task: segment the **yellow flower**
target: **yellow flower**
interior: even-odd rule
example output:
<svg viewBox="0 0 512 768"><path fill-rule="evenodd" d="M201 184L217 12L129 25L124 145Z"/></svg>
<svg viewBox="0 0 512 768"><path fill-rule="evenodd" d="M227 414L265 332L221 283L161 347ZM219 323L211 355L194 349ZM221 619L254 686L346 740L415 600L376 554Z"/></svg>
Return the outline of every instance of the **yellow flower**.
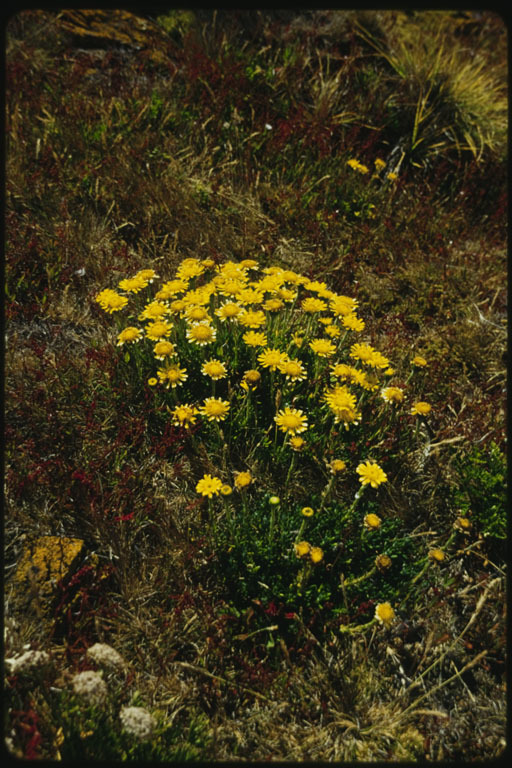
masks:
<svg viewBox="0 0 512 768"><path fill-rule="evenodd" d="M121 295L110 289L105 289L98 294L95 298L95 301L99 303L102 309L110 314L114 312L122 309L128 304L128 299Z"/></svg>
<svg viewBox="0 0 512 768"><path fill-rule="evenodd" d="M163 360L167 357L172 357L175 353L175 346L170 341L163 340L156 343L154 347L154 352L155 358L159 360Z"/></svg>
<svg viewBox="0 0 512 768"><path fill-rule="evenodd" d="M161 301L153 301L148 303L144 309L139 315L139 320L156 320L162 318L164 315L169 313L169 307Z"/></svg>
<svg viewBox="0 0 512 768"><path fill-rule="evenodd" d="M383 170L386 166L386 162L384 161L380 158L376 158L374 162L375 167L377 171L379 171Z"/></svg>
<svg viewBox="0 0 512 768"><path fill-rule="evenodd" d="M351 423L357 423L362 415L355 410L356 398L345 386L337 385L326 392L323 398L327 403L329 407L334 414L335 418L335 423L344 422L346 427Z"/></svg>
<svg viewBox="0 0 512 768"><path fill-rule="evenodd" d="M247 331L242 337L244 342L249 346L266 346L267 342L267 338L264 332Z"/></svg>
<svg viewBox="0 0 512 768"><path fill-rule="evenodd" d="M226 302L219 307L219 308L215 310L215 315L220 318L221 322L234 318L238 316L242 310L242 307L238 303L234 302Z"/></svg>
<svg viewBox="0 0 512 768"><path fill-rule="evenodd" d="M395 403L399 403L403 401L404 395L402 389L392 386L382 389L381 394L382 398L387 402Z"/></svg>
<svg viewBox="0 0 512 768"><path fill-rule="evenodd" d="M374 530L379 528L381 524L381 518L377 515L373 513L368 513L365 517L363 522L365 527L370 530Z"/></svg>
<svg viewBox="0 0 512 768"><path fill-rule="evenodd" d="M284 303L282 299L276 298L268 298L263 304L263 308L268 311L272 312L277 311L283 307Z"/></svg>
<svg viewBox="0 0 512 768"><path fill-rule="evenodd" d="M212 397L204 399L204 403L199 410L209 421L223 421L226 417L230 407L229 401L225 401Z"/></svg>
<svg viewBox="0 0 512 768"><path fill-rule="evenodd" d="M276 506L280 504L280 498L276 495L271 495L269 499L269 503L274 506Z"/></svg>
<svg viewBox="0 0 512 768"><path fill-rule="evenodd" d="M304 312L311 313L321 312L327 309L327 305L325 301L315 297L309 297L302 300L301 306Z"/></svg>
<svg viewBox="0 0 512 768"><path fill-rule="evenodd" d="M205 321L210 322L211 320L207 310L204 306L193 304L186 306L185 312L185 316L188 321L197 322Z"/></svg>
<svg viewBox="0 0 512 768"><path fill-rule="evenodd" d="M152 269L143 269L139 270L135 276L136 277L148 282L148 283L152 283L154 279L159 277L156 272Z"/></svg>
<svg viewBox="0 0 512 768"><path fill-rule="evenodd" d="M279 371L284 374L286 379L294 382L305 379L307 374L300 361L291 359L289 359L282 363L279 367Z"/></svg>
<svg viewBox="0 0 512 768"><path fill-rule="evenodd" d="M445 554L442 549L437 548L433 548L435 549L431 549L428 553L428 558L437 562L442 562L445 558Z"/></svg>
<svg viewBox="0 0 512 768"><path fill-rule="evenodd" d="M309 345L313 352L321 357L330 357L335 354L336 348L332 342L328 339L320 338L321 339L316 339L309 343Z"/></svg>
<svg viewBox="0 0 512 768"><path fill-rule="evenodd" d="M357 300L347 296L335 294L330 300L329 302L331 310L337 317L349 314L354 313L358 304Z"/></svg>
<svg viewBox="0 0 512 768"><path fill-rule="evenodd" d="M231 494L232 493L232 489L231 486L227 484L223 484L221 487L220 491L222 495L226 496Z"/></svg>
<svg viewBox="0 0 512 768"><path fill-rule="evenodd" d="M200 346L203 346L216 340L216 329L207 322L196 322L187 328L186 335L188 340Z"/></svg>
<svg viewBox="0 0 512 768"><path fill-rule="evenodd" d="M184 427L185 429L189 429L191 425L195 424L198 411L195 406L188 404L177 405L171 413L172 419L172 423L177 426Z"/></svg>
<svg viewBox="0 0 512 768"><path fill-rule="evenodd" d="M188 281L183 280L179 279L174 279L164 283L161 289L157 293L155 297L156 299L161 301L166 300L176 295L176 294L184 292L188 286Z"/></svg>
<svg viewBox="0 0 512 768"><path fill-rule="evenodd" d="M155 386L158 382L157 378L153 377L150 377L148 380L148 385L151 386Z"/></svg>
<svg viewBox="0 0 512 768"><path fill-rule="evenodd" d="M286 353L278 349L268 348L258 355L258 361L261 366L268 368L273 371L277 370L283 363L287 361L288 357Z"/></svg>
<svg viewBox="0 0 512 768"><path fill-rule="evenodd" d="M306 506L307 507L303 507L301 511L301 514L306 517L310 517L313 516L314 512L313 508Z"/></svg>
<svg viewBox="0 0 512 768"><path fill-rule="evenodd" d="M362 362L368 364L371 359L373 354L376 351L370 344L356 343L351 346L349 354L353 358L361 360Z"/></svg>
<svg viewBox="0 0 512 768"><path fill-rule="evenodd" d="M417 355L413 358L412 362L412 366L413 365L420 367L424 367L427 366L427 361L424 357Z"/></svg>
<svg viewBox="0 0 512 768"><path fill-rule="evenodd" d="M171 313L176 314L182 314L186 308L187 304L183 299L175 299L170 303L169 308Z"/></svg>
<svg viewBox="0 0 512 768"><path fill-rule="evenodd" d="M383 369L389 367L389 360L377 350L374 350L370 357L367 361L367 364L375 368Z"/></svg>
<svg viewBox="0 0 512 768"><path fill-rule="evenodd" d="M431 410L431 405L426 402L420 401L414 403L411 409L411 415L427 415Z"/></svg>
<svg viewBox="0 0 512 768"><path fill-rule="evenodd" d="M261 310L242 310L239 316L239 323L244 326L251 328L258 328L266 324L266 318L265 313Z"/></svg>
<svg viewBox="0 0 512 768"><path fill-rule="evenodd" d="M290 447L295 451L300 451L304 448L305 442L303 438L297 435L298 436L294 436L290 437L289 442Z"/></svg>
<svg viewBox="0 0 512 768"><path fill-rule="evenodd" d="M395 618L395 612L389 602L385 602L383 603L379 603L376 607L375 613L375 617L378 621L386 626L388 626L392 623Z"/></svg>
<svg viewBox="0 0 512 768"><path fill-rule="evenodd" d="M184 259L176 271L176 277L183 279L190 279L199 275L203 273L204 269L203 265L195 258L188 258Z"/></svg>
<svg viewBox="0 0 512 768"><path fill-rule="evenodd" d="M369 460L364 461L357 466L356 471L360 476L359 480L363 485L370 484L372 488L377 488L382 483L387 482L387 476L380 466L376 463Z"/></svg>
<svg viewBox="0 0 512 768"><path fill-rule="evenodd" d="M296 555L301 558L309 554L311 548L310 544L306 541L300 541L302 542L294 543L294 547Z"/></svg>
<svg viewBox="0 0 512 768"><path fill-rule="evenodd" d="M161 339L170 335L173 326L165 320L156 320L148 324L146 328L146 335L150 340L157 341Z"/></svg>
<svg viewBox="0 0 512 768"><path fill-rule="evenodd" d="M332 474L336 474L346 469L346 462L341 459L333 459L328 465Z"/></svg>
<svg viewBox="0 0 512 768"><path fill-rule="evenodd" d="M375 560L375 565L379 571L383 573L387 571L391 567L392 563L391 558L386 554L379 554Z"/></svg>
<svg viewBox="0 0 512 768"><path fill-rule="evenodd" d="M347 165L349 165L352 169L357 171L363 175L368 173L368 168L364 165L360 163L357 159L351 159L347 161Z"/></svg>
<svg viewBox="0 0 512 768"><path fill-rule="evenodd" d="M355 313L351 312L344 315L342 319L342 323L345 328L358 332L361 332L365 327L365 323L362 319L357 317Z"/></svg>
<svg viewBox="0 0 512 768"><path fill-rule="evenodd" d="M139 328L129 326L119 333L118 338L117 346L121 346L125 343L133 343L138 341L142 336L142 332Z"/></svg>
<svg viewBox="0 0 512 768"><path fill-rule="evenodd" d="M172 389L181 384L188 378L188 374L186 372L186 368L181 368L176 364L157 371L158 378L162 384L165 383L167 389L171 385Z"/></svg>
<svg viewBox="0 0 512 768"><path fill-rule="evenodd" d="M201 370L203 374L209 376L213 380L218 380L227 377L227 372L225 364L220 361L216 359L211 359L203 364Z"/></svg>
<svg viewBox="0 0 512 768"><path fill-rule="evenodd" d="M393 172L389 172L387 175L387 177L390 181L394 181L398 179L398 174L397 174Z"/></svg>
<svg viewBox="0 0 512 768"><path fill-rule="evenodd" d="M307 419L303 414L303 411L293 408L287 406L276 415L274 419L279 428L284 432L291 435L296 435L306 430L308 426Z"/></svg>
<svg viewBox="0 0 512 768"><path fill-rule="evenodd" d="M252 480L252 474L248 471L243 471L236 474L234 483L236 488L240 490L247 487L251 484Z"/></svg>
<svg viewBox="0 0 512 768"><path fill-rule="evenodd" d="M294 333L291 338L291 339L295 346L299 347L300 348L301 347L304 340L304 337L299 333Z"/></svg>
<svg viewBox="0 0 512 768"><path fill-rule="evenodd" d="M201 480L197 483L196 488L197 492L204 496L208 496L208 498L212 498L213 494L217 496L223 485L223 484L220 478L212 476L209 474L205 474Z"/></svg>
<svg viewBox="0 0 512 768"><path fill-rule="evenodd" d="M322 549L320 547L314 546L312 547L311 547L309 552L311 560L315 564L320 562L323 558L324 554Z"/></svg>
<svg viewBox="0 0 512 768"><path fill-rule="evenodd" d="M148 281L140 277L136 276L132 278L127 278L120 281L119 286L123 291L137 293L148 285Z"/></svg>
<svg viewBox="0 0 512 768"><path fill-rule="evenodd" d="M471 527L471 523L468 518L459 516L454 523L454 527L464 532L468 532Z"/></svg>

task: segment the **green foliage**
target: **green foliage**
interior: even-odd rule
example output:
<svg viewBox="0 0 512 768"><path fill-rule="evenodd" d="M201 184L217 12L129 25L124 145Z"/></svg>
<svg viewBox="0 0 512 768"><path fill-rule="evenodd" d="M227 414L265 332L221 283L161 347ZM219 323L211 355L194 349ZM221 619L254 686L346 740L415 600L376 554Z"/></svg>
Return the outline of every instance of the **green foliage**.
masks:
<svg viewBox="0 0 512 768"><path fill-rule="evenodd" d="M493 537L497 539L505 539L507 534L506 487L506 456L495 443L491 443L488 449L483 449L476 446L467 454L458 456L455 465L457 472L457 488L454 494L454 502L466 516L470 516L472 521L478 526L478 530L485 536Z"/></svg>

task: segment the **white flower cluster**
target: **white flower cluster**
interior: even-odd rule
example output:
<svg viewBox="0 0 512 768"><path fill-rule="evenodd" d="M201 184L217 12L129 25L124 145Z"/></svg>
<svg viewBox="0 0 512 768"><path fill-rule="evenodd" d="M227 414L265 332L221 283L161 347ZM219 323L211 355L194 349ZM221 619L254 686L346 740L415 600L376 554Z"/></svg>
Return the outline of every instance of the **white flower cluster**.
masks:
<svg viewBox="0 0 512 768"><path fill-rule="evenodd" d="M88 670L78 673L73 678L73 688L75 693L87 700L88 704L95 705L103 703L107 697L108 691L107 686L100 673Z"/></svg>
<svg viewBox="0 0 512 768"><path fill-rule="evenodd" d="M50 657L48 653L44 651L32 650L28 650L20 656L5 659L5 663L10 667L9 672L12 674L26 674L31 672L38 668L46 665L50 662Z"/></svg>
<svg viewBox="0 0 512 768"><path fill-rule="evenodd" d="M120 717L124 730L142 740L148 738L153 732L156 725L155 719L145 708L129 706L123 708L120 713Z"/></svg>
<svg viewBox="0 0 512 768"><path fill-rule="evenodd" d="M87 655L91 660L100 666L110 669L118 669L125 666L125 662L123 658L114 648L107 644L101 643L96 643L87 649Z"/></svg>

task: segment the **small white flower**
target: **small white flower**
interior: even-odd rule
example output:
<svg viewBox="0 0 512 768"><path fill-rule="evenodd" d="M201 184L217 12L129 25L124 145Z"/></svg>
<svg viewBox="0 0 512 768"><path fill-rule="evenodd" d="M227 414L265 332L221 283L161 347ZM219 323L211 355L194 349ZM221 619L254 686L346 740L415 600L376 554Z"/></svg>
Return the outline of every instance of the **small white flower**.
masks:
<svg viewBox="0 0 512 768"><path fill-rule="evenodd" d="M265 124L265 129L268 131L272 130L272 125L268 123Z"/></svg>
<svg viewBox="0 0 512 768"><path fill-rule="evenodd" d="M48 653L44 651L33 650L29 650L17 657L5 659L5 663L10 667L10 674L19 674L28 673L49 663L50 657Z"/></svg>
<svg viewBox="0 0 512 768"><path fill-rule="evenodd" d="M141 707L132 707L123 707L120 713L120 718L124 730L142 740L148 738L153 732L156 726L156 722L154 718L148 711Z"/></svg>
<svg viewBox="0 0 512 768"><path fill-rule="evenodd" d="M94 705L103 703L107 699L108 689L100 673L93 671L84 671L73 676L73 688L75 693L87 700L88 703Z"/></svg>
<svg viewBox="0 0 512 768"><path fill-rule="evenodd" d="M114 648L107 644L101 643L96 643L87 649L87 656L98 665L104 667L117 669L125 666L125 662L123 658Z"/></svg>

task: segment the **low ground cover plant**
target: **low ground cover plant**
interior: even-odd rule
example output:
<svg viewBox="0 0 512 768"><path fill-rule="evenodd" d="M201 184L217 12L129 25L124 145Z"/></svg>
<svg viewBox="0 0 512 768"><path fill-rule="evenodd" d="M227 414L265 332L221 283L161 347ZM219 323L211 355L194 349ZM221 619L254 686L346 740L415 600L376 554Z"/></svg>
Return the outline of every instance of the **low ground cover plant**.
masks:
<svg viewBox="0 0 512 768"><path fill-rule="evenodd" d="M506 25L492 12L315 10L279 11L171 10L160 14L68 9L20 12L8 22L6 66L5 621L5 734L8 751L17 758L170 762L226 760L359 761L493 759L505 744L506 414Z"/></svg>

